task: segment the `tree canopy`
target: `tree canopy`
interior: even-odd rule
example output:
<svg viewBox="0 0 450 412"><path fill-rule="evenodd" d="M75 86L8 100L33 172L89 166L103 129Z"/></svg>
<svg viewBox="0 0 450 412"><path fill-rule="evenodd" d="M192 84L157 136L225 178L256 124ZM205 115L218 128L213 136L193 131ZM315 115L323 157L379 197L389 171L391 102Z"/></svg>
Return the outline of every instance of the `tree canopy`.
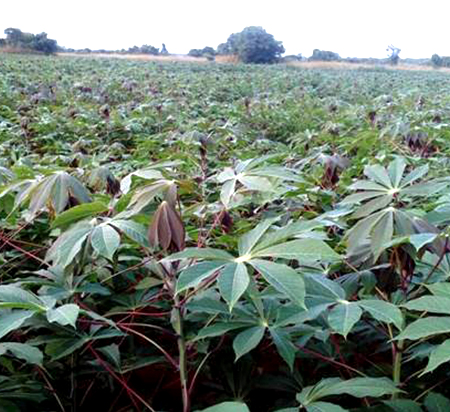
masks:
<svg viewBox="0 0 450 412"><path fill-rule="evenodd" d="M256 26L245 27L241 32L231 34L226 43L223 43L218 46L218 54L237 54L243 63L256 63L260 64L265 63L273 63L277 61L285 51L282 42L275 40L274 36L266 32L262 27Z"/></svg>
<svg viewBox="0 0 450 412"><path fill-rule="evenodd" d="M43 32L38 34L35 34L23 32L19 29L15 28L8 28L3 32L6 34L6 38L0 44L2 46L9 46L15 48L27 50L31 50L49 54L55 53L58 49L57 41L47 37L47 33Z"/></svg>

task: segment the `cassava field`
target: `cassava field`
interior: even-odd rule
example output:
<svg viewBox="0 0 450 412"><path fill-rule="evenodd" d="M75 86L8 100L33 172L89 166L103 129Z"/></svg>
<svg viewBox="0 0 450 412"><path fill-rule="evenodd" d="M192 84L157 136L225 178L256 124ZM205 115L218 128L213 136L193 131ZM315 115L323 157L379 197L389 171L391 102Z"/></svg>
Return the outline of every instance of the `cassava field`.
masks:
<svg viewBox="0 0 450 412"><path fill-rule="evenodd" d="M263 66L0 55L0 411L70 412L181 411L235 412L450 411L450 246L448 238L450 218L450 77L446 73L369 69L346 70L305 69L281 65Z"/></svg>

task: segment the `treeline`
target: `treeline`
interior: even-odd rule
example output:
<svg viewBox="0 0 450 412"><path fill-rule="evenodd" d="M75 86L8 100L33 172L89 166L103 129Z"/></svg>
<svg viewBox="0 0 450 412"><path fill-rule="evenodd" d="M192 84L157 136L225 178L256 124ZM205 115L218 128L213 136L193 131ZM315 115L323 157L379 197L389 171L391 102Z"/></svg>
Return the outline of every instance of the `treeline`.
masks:
<svg viewBox="0 0 450 412"><path fill-rule="evenodd" d="M47 33L44 32L37 34L23 32L19 29L15 28L8 28L4 31L6 38L0 40L0 48L5 48L21 51L28 51L49 54L55 53L58 49L57 40L47 38Z"/></svg>
<svg viewBox="0 0 450 412"><path fill-rule="evenodd" d="M391 45L387 47L387 58L342 58L337 52L315 49L310 57L305 57L300 54L296 55L282 56L285 51L282 42L275 39L273 35L266 32L262 27L256 26L245 27L241 32L231 34L226 42L219 44L216 49L210 46L190 50L188 55L194 57L202 57L213 61L217 55L232 55L236 57L236 61L240 61L244 63L255 63L259 64L270 63L300 61L311 61L340 62L379 65L391 64L396 65L400 60L400 49ZM6 38L0 40L0 48L14 51L35 52L49 54L57 52L87 53L168 55L169 53L164 42L161 48L146 44L139 46L134 46L127 49L114 50L98 49L100 50L66 48L58 46L57 41L48 38L46 33L35 34L24 32L16 28L9 28L4 31ZM435 54L429 59L402 59L405 64L427 65L431 64L435 67L450 67L450 56L441 56Z"/></svg>
<svg viewBox="0 0 450 412"><path fill-rule="evenodd" d="M88 53L123 54L138 54L161 55L168 55L169 53L167 49L165 44L163 43L161 48L153 47L155 46L145 44L141 46L134 46L127 49L119 49L115 50L101 49L93 50L89 48L80 49L66 48L64 47L60 48L60 52L79 53Z"/></svg>

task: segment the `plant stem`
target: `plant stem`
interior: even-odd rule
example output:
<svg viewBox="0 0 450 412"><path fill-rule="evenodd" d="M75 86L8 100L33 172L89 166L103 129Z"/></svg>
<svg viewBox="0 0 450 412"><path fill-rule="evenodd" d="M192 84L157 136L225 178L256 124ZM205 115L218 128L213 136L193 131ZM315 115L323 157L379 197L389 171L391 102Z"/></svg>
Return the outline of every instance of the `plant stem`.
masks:
<svg viewBox="0 0 450 412"><path fill-rule="evenodd" d="M186 354L186 342L184 337L183 328L183 318L182 307L180 304L179 298L175 294L174 299L176 314L176 318L174 324L175 331L178 335L178 340L179 362L178 368L179 368L180 381L182 394L183 412L190 412L190 398L188 384Z"/></svg>
<svg viewBox="0 0 450 412"><path fill-rule="evenodd" d="M393 376L393 380L396 386L399 386L401 382L401 374L402 356L404 344L404 340L400 340L397 345L395 354L394 359ZM398 397L398 393L394 393L392 396L392 399L396 399Z"/></svg>

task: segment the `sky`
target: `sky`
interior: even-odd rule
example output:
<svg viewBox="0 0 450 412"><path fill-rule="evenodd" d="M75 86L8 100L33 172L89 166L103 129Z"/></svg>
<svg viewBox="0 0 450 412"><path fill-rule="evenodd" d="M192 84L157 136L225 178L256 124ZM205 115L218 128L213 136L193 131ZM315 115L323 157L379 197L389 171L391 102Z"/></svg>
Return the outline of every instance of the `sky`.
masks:
<svg viewBox="0 0 450 412"><path fill-rule="evenodd" d="M386 49L389 43L402 49L401 56L414 58L429 57L434 53L450 56L450 31L448 21L450 10L450 0L260 0L46 0L3 0L0 9L0 31L12 27L34 33L46 32L50 38L56 39L59 45L70 48L111 49L126 49L135 45L149 44L160 48L164 41L170 53L187 53L191 48L215 47L226 40L231 33L238 32L247 26L262 26L278 40L282 41L287 54L301 54L308 57L315 48L337 52L343 57L386 57Z"/></svg>

